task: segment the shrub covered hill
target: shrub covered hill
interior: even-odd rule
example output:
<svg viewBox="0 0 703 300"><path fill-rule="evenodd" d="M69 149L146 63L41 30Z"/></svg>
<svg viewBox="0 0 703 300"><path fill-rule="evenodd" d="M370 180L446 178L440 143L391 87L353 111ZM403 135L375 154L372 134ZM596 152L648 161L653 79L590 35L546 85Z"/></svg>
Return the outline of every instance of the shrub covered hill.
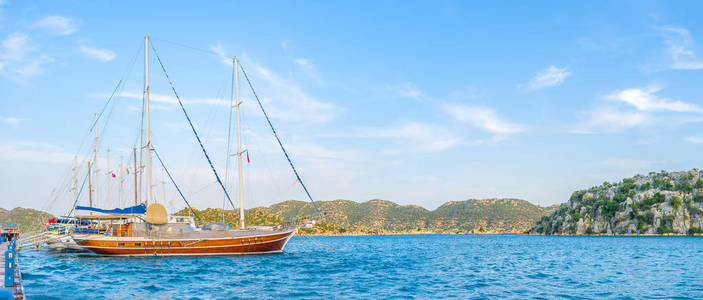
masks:
<svg viewBox="0 0 703 300"><path fill-rule="evenodd" d="M5 224L11 223L18 224L21 232L26 232L40 229L42 223L53 217L51 214L42 211L31 209L18 207L8 211L4 209L0 208L0 223Z"/></svg>
<svg viewBox="0 0 703 300"><path fill-rule="evenodd" d="M652 172L647 175L637 175L617 183L607 183L588 189L574 192L568 202L563 204L550 215L542 218L530 232L549 235L590 234L697 234L702 233L703 223L703 171L695 169L690 171L674 172Z"/></svg>
<svg viewBox="0 0 703 300"><path fill-rule="evenodd" d="M321 201L317 202L319 208L325 215L313 228L300 230L304 233L317 234L378 234L401 233L481 233L524 232L532 228L539 218L551 212L555 207L546 208L534 205L527 201L515 199L485 199L448 202L433 211L414 205L402 206L390 201L382 200L371 200L363 203L347 200ZM266 225L281 224L288 220L302 219L314 213L313 204L303 201L289 200L266 207L253 208L245 212L245 221L247 225ZM219 209L209 208L198 213L205 222L221 222L223 212ZM238 218L237 211L225 210L226 223L235 225ZM189 215L189 211L184 209L176 214Z"/></svg>

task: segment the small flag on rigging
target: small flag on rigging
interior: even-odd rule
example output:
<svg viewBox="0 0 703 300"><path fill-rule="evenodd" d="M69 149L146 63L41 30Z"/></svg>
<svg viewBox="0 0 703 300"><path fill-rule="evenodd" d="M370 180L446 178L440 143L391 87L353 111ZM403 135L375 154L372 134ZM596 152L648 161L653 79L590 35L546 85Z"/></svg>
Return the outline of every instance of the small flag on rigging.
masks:
<svg viewBox="0 0 703 300"><path fill-rule="evenodd" d="M246 153L247 157L247 163L250 163L249 153L247 149Z"/></svg>
<svg viewBox="0 0 703 300"><path fill-rule="evenodd" d="M114 178L117 176L113 173L111 173L111 177Z"/></svg>

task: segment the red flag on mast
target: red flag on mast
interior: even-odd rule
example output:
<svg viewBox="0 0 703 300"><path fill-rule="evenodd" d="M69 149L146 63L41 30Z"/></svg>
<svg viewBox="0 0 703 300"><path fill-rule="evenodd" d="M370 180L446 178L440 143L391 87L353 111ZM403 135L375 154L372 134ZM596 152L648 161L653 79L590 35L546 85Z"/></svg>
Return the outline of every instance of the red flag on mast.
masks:
<svg viewBox="0 0 703 300"><path fill-rule="evenodd" d="M117 176L113 173L111 173L111 177L114 178Z"/></svg>
<svg viewBox="0 0 703 300"><path fill-rule="evenodd" d="M247 159L247 163L250 163L250 160L248 150L246 152Z"/></svg>

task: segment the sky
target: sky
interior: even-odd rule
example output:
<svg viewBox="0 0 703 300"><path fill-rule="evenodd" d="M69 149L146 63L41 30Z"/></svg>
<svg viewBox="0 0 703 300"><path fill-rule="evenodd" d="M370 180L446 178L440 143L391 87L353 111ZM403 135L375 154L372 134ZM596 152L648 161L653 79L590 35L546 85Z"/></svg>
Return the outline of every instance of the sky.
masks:
<svg viewBox="0 0 703 300"><path fill-rule="evenodd" d="M377 1L213 2L193 4L80 1L0 1L0 208L31 207L63 215L76 203L88 204L88 187L79 193L94 146L93 117L106 107L97 124L99 138L95 204L102 207L124 206L134 202L132 158L132 146L139 148L144 80L144 35L150 35L151 129L154 147L188 201L196 207L222 207L224 197L157 60L159 56L236 206L236 138L230 118L232 98L232 57L237 56L315 200L351 199L360 202L381 199L433 209L448 201L502 197L520 198L542 206L566 202L573 191L651 171L701 168L703 141L703 21L699 16L703 3L695 1L599 1L577 2L547 1L498 1L471 3L464 1ZM239 74L242 143L251 160L243 163L245 207L265 206L289 199L306 199L274 138L240 70ZM155 157L153 197L174 211L185 205ZM143 177L138 197L144 199Z"/></svg>

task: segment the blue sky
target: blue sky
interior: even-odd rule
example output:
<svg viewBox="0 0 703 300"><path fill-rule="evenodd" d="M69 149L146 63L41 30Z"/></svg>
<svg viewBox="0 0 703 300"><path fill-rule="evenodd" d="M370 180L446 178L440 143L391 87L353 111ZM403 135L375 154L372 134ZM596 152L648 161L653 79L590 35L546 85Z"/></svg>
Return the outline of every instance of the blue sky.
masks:
<svg viewBox="0 0 703 300"><path fill-rule="evenodd" d="M111 168L115 173L121 155L127 165L131 147L138 141L143 73L143 35L149 34L221 173L226 173L226 147L231 81L230 57L237 55L246 68L315 199L328 200L341 198L362 201L379 198L433 209L445 202L472 198L517 197L542 205L566 202L572 191L654 170L682 170L701 167L703 104L703 32L700 2L623 1L559 2L368 1L171 4L76 1L25 2L6 0L0 3L0 207L27 206L62 213L73 202L70 184L72 161L77 154L81 180L92 145L88 130L93 114L100 110L121 78L124 82L101 122L99 203L106 206L126 204L133 187L127 179L120 194L119 179L111 179L110 204L107 198L106 149L111 149ZM223 198L152 53L151 74L153 142L190 200L198 207L220 207ZM245 145L253 161L245 166L247 207L267 205L287 199L304 199L243 79L240 83ZM155 197L177 209L183 206L171 185L163 185L161 168L155 168ZM78 202L87 203L85 192Z"/></svg>

